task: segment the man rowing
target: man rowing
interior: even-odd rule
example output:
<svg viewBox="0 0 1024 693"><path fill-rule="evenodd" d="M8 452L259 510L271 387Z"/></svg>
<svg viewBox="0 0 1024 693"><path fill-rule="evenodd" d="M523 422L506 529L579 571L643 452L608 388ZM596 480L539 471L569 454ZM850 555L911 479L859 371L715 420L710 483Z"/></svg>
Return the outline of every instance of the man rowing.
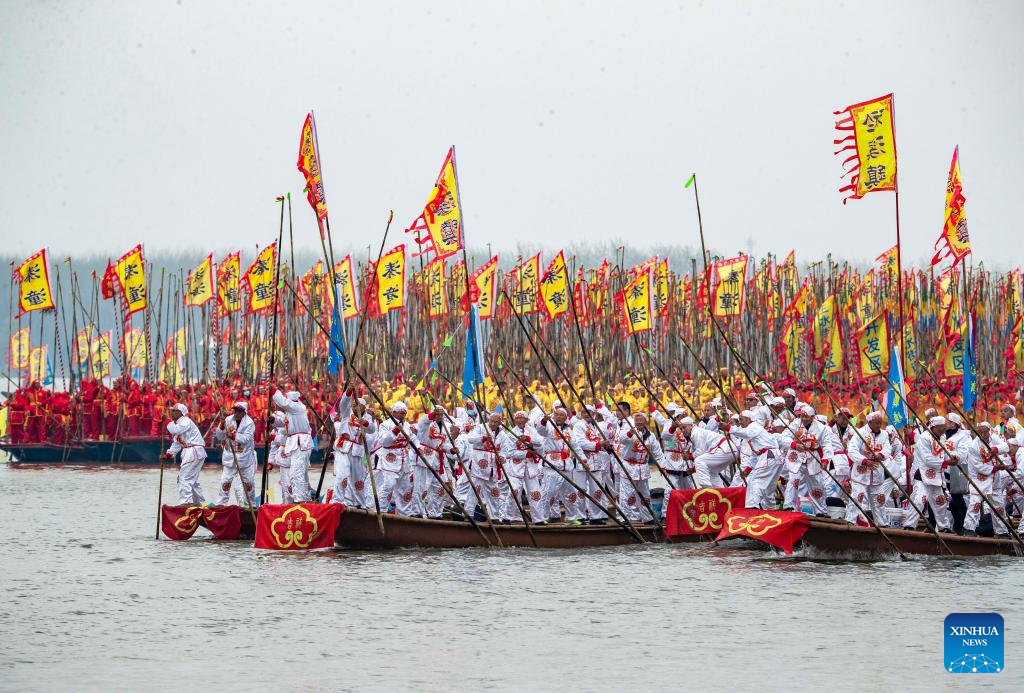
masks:
<svg viewBox="0 0 1024 693"><path fill-rule="evenodd" d="M255 504L254 483L257 460L254 444L255 422L247 415L248 404L244 401L234 402L231 414L221 422L214 436L214 442L222 446L222 463L223 467L219 494L215 505L226 505L230 498L230 491L236 476L240 477L243 490L239 497L244 495L245 503L238 503L250 507Z"/></svg>
<svg viewBox="0 0 1024 693"><path fill-rule="evenodd" d="M180 465L178 477L179 493L179 504L205 504L205 499L199 478L200 473L207 456L203 437L197 426L189 417L187 407L181 403L176 403L170 410L171 421L166 424L166 429L171 436L171 446L160 457L164 460L171 460L176 455L180 455Z"/></svg>

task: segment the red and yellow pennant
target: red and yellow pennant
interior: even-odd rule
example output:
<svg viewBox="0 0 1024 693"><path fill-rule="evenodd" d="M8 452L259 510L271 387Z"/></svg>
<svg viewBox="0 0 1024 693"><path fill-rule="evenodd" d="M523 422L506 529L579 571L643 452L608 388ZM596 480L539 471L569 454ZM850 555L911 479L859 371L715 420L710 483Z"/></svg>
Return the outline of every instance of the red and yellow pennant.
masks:
<svg viewBox="0 0 1024 693"><path fill-rule="evenodd" d="M382 317L392 310L404 308L405 276L405 244L400 244L382 256L376 268L377 302L379 313Z"/></svg>
<svg viewBox="0 0 1024 693"><path fill-rule="evenodd" d="M212 258L212 254L209 254L206 259L190 272L186 281L186 291L183 298L185 306L197 307L203 305L214 298L214 272Z"/></svg>
<svg viewBox="0 0 1024 693"><path fill-rule="evenodd" d="M297 167L304 177L308 202L316 214L322 237L325 232L324 223L328 214L318 148L314 115L311 111L306 117L301 133Z"/></svg>
<svg viewBox="0 0 1024 693"><path fill-rule="evenodd" d="M446 264L444 258L436 258L425 266L426 292L429 318L438 319L448 314L448 300L446 288Z"/></svg>
<svg viewBox="0 0 1024 693"><path fill-rule="evenodd" d="M871 192L896 189L897 160L894 130L893 95L889 94L879 98L852 105L834 113L840 117L835 124L835 129L846 136L833 141L837 145L842 145L834 154L839 155L845 152L853 152L841 163L845 168L842 178L850 177L849 183L838 190L843 193L849 193L843 200L844 205L849 199L858 199Z"/></svg>
<svg viewBox="0 0 1024 693"><path fill-rule="evenodd" d="M42 249L27 259L14 270L14 279L19 283L19 310L18 317L35 310L43 310L55 308L49 279L46 249Z"/></svg>
<svg viewBox="0 0 1024 693"><path fill-rule="evenodd" d="M11 369L20 369L26 367L29 361L30 345L30 336L28 327L23 327L12 334L10 338L9 349L9 361Z"/></svg>
<svg viewBox="0 0 1024 693"><path fill-rule="evenodd" d="M513 283L512 302L512 309L519 314L530 314L539 310L540 306L540 253L538 253L514 269L510 275Z"/></svg>
<svg viewBox="0 0 1024 693"><path fill-rule="evenodd" d="M899 261L898 246L894 246L885 251L876 258L876 262L880 263L881 275L886 285L891 290L895 290L898 273Z"/></svg>
<svg viewBox="0 0 1024 693"><path fill-rule="evenodd" d="M221 314L229 314L239 311L242 305L240 290L240 263L239 252L237 251L227 256L217 267L217 290L218 304Z"/></svg>
<svg viewBox="0 0 1024 693"><path fill-rule="evenodd" d="M560 251L548 267L542 278L540 285L541 297L545 311L549 319L553 319L565 313L568 308L568 272L564 258L564 252Z"/></svg>
<svg viewBox="0 0 1024 693"><path fill-rule="evenodd" d="M93 378L100 379L110 376L111 372L110 356L111 352L111 333L108 331L97 336L92 342L90 349L90 354L91 370Z"/></svg>
<svg viewBox="0 0 1024 693"><path fill-rule="evenodd" d="M890 350L889 346L887 314L883 311L862 327L857 334L857 344L860 357L860 365L862 376L866 378L872 376L887 375L889 364L889 358Z"/></svg>
<svg viewBox="0 0 1024 693"><path fill-rule="evenodd" d="M32 348L29 354L28 373L28 380L43 383L48 381L48 362L47 355L49 346L44 344L38 347Z"/></svg>
<svg viewBox="0 0 1024 693"><path fill-rule="evenodd" d="M958 154L958 147L955 147L947 182L943 230L935 244L936 252L931 261L932 267L947 257L952 257L953 267L971 252L971 246L967 223L963 190Z"/></svg>
<svg viewBox="0 0 1024 693"><path fill-rule="evenodd" d="M256 258L247 270L244 281L249 290L249 305L248 314L272 308L278 288L274 286L274 281L276 254L276 242L269 245L259 252Z"/></svg>
<svg viewBox="0 0 1024 693"><path fill-rule="evenodd" d="M713 265L713 279L716 283L713 292L713 315L717 318L735 317L742 315L745 289L745 276L748 259L747 255L719 261Z"/></svg>
<svg viewBox="0 0 1024 693"><path fill-rule="evenodd" d="M477 269L471 276L471 290L479 319L483 320L493 317L497 298L496 293L497 282L496 278L497 272L498 256L495 255L486 263ZM453 282L455 274L453 270Z"/></svg>
<svg viewBox="0 0 1024 693"><path fill-rule="evenodd" d="M129 369L138 369L146 367L147 359L147 347L146 336L144 332L137 328L132 327L124 333L122 340L122 352L125 357L125 361Z"/></svg>
<svg viewBox="0 0 1024 693"><path fill-rule="evenodd" d="M126 252L114 265L109 265L102 282L104 298L113 298L116 289L120 293L126 319L136 312L146 308L147 302L145 275L145 263L141 244Z"/></svg>
<svg viewBox="0 0 1024 693"><path fill-rule="evenodd" d="M663 318L667 317L669 311L670 291L670 283L669 260L666 258L659 263L656 270L654 286L653 306L656 317Z"/></svg>
<svg viewBox="0 0 1024 693"><path fill-rule="evenodd" d="M423 211L406 231L417 233L417 243L422 244L430 242L437 258L445 258L461 250L463 246L460 197L458 189L454 147L452 147L446 157ZM429 233L427 238L421 237L418 233L425 230Z"/></svg>
<svg viewBox="0 0 1024 693"><path fill-rule="evenodd" d="M652 304L652 283L650 271L642 271L637 273L635 278L624 288L621 296L623 308L624 322L628 335L651 330L653 325Z"/></svg>
<svg viewBox="0 0 1024 693"><path fill-rule="evenodd" d="M358 298L355 289L354 277L352 271L352 265L351 254L335 265L336 294L340 303L340 314L345 321L359 315Z"/></svg>

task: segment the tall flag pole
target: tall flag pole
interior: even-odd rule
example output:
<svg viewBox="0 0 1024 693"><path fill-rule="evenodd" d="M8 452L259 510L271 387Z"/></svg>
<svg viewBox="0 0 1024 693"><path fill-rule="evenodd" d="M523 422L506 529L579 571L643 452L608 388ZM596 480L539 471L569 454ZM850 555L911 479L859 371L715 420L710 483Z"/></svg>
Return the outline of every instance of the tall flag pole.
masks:
<svg viewBox="0 0 1024 693"><path fill-rule="evenodd" d="M833 142L840 148L835 151L835 155L847 155L842 162L844 169L841 178L849 180L838 190L842 193L847 193L843 200L844 205L851 199L859 199L871 192L893 191L895 195L897 295L899 324L900 358L905 354L904 336L904 311L898 183L897 178L897 157L893 103L895 97L891 93L881 97L849 106L833 113L837 117L835 128L841 136ZM905 372L905 363L901 362L901 367Z"/></svg>

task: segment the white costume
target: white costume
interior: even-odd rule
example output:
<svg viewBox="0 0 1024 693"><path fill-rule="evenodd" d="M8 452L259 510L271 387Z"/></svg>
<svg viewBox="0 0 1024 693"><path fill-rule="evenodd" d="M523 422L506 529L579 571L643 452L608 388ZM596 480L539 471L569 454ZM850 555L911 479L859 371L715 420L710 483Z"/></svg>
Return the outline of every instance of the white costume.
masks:
<svg viewBox="0 0 1024 693"><path fill-rule="evenodd" d="M854 436L850 442L848 450L849 459L852 466L850 470L851 496L865 510L870 511L875 522L880 525L886 525L886 517L883 509L892 487L883 470L891 461L891 446L889 434L882 428L878 433L873 433L867 424L859 430L859 436ZM862 516L853 502L847 502L846 521L853 523Z"/></svg>
<svg viewBox="0 0 1024 693"><path fill-rule="evenodd" d="M308 474L310 457L313 447L311 432L306 406L300 401L298 392L292 391L285 395L279 390L273 394L273 403L278 406L285 416L285 426L286 442L280 455L282 459L287 458L290 465L291 494L295 503L309 502L311 492Z"/></svg>
<svg viewBox="0 0 1024 693"><path fill-rule="evenodd" d="M183 414L177 420L168 422L166 427L173 440L166 454L173 456L180 453L180 467L178 477L180 504L201 504L206 501L199 480L199 476L206 458L206 452L203 438L197 426L188 416L187 408L182 404L177 404L173 407Z"/></svg>
<svg viewBox="0 0 1024 693"><path fill-rule="evenodd" d="M586 517L591 520L603 520L608 516L597 504L605 505L607 501L605 490L610 488L610 456L604 449L602 445L606 438L609 443L615 444L613 428L603 422L599 423L595 421L590 424L581 418L573 427L573 445L581 453L581 459L589 471L586 488L587 492L597 503L585 498ZM602 429L606 437L602 439Z"/></svg>
<svg viewBox="0 0 1024 693"><path fill-rule="evenodd" d="M446 492L439 478L447 483L449 479L444 460L451 448L450 441L444 427L446 423L442 420L436 420L436 415L432 412L421 416L417 424L416 433L422 458L417 456L413 466L414 488L414 495L421 508L420 514L427 518L440 519L445 505ZM431 473L432 468L437 476Z"/></svg>
<svg viewBox="0 0 1024 693"><path fill-rule="evenodd" d="M574 455L582 459L582 455L572 444L572 428L568 422L558 426L554 420L539 423L536 429L543 438L543 456L550 466L545 466L542 488L542 501L545 505L545 517L561 520L560 504L565 507L566 521L578 521L584 519L584 499L576 488L554 470L560 471L582 489L587 488L587 475L575 460Z"/></svg>
<svg viewBox="0 0 1024 693"><path fill-rule="evenodd" d="M386 511L391 502L395 502L396 512L401 515L420 515L421 511L419 500L415 497L413 481L412 460L416 456L411 447L416 437L415 432L407 421L403 421L396 425L392 420L385 420L380 426L377 441L378 447L374 474L382 513ZM393 405L392 410L407 409L403 403Z"/></svg>
<svg viewBox="0 0 1024 693"><path fill-rule="evenodd" d="M255 503L254 482L257 460L254 445L255 423L246 413L239 423L232 414L224 420L224 429L219 429L215 432L214 441L223 446L222 459L223 468L220 489L216 505L226 505L230 498L230 491L235 477L240 475L245 497L241 492L237 494L238 504L250 507Z"/></svg>
<svg viewBox="0 0 1024 693"><path fill-rule="evenodd" d="M745 507L767 509L774 508L775 486L780 472L783 466L784 459L780 451L777 438L754 420L756 416L749 416L752 420L746 427L732 426L730 432L732 439L740 441L751 449L750 463L743 471L746 476L746 498ZM744 412L751 414L755 412Z"/></svg>
<svg viewBox="0 0 1024 693"><path fill-rule="evenodd" d="M540 459L543 440L533 426L528 423L524 427L512 426L512 434L506 437L505 447L502 452L505 470L513 491L508 495L502 511L502 520L521 521L521 515L514 499L520 497L525 486L527 496L531 520L538 523L546 521L547 515L543 500L543 481L544 469Z"/></svg>
<svg viewBox="0 0 1024 693"><path fill-rule="evenodd" d="M360 417L355 417L352 406L352 398L348 393L344 393L337 404L337 419L334 423L333 461L335 480L331 502L339 503L358 508L370 508L373 504L372 489L367 489L367 465L365 460L368 450L372 448L377 428L375 421L366 412Z"/></svg>
<svg viewBox="0 0 1024 693"><path fill-rule="evenodd" d="M784 508L801 511L800 496L801 485L806 485L809 501L816 515L827 515L822 467L824 451L828 442L828 434L826 426L817 420L812 420L809 426L805 426L799 417L788 424L782 440L788 444L785 463L788 481L785 488ZM805 405L803 411L814 411Z"/></svg>
<svg viewBox="0 0 1024 693"><path fill-rule="evenodd" d="M987 445L979 438L974 438L968 446L967 459L968 473L977 486L1005 516L1006 485L1010 482L1007 471L994 469L994 465L1001 462L1006 465L1009 452L1009 445L993 432ZM994 534L1009 534L1005 524L972 485L964 523L964 529L973 532L977 529L981 513L991 513Z"/></svg>
<svg viewBox="0 0 1024 693"><path fill-rule="evenodd" d="M718 432L716 423L715 430L705 427L694 426L691 431L689 439L692 446L693 464L695 471L695 482L697 487L703 488L728 486L729 482L722 479L720 475L728 469L729 465L738 461L734 446L726 438L722 433Z"/></svg>
<svg viewBox="0 0 1024 693"><path fill-rule="evenodd" d="M632 481L620 474L618 502L619 509L628 521L651 522L653 518L647 506L650 502L649 480L650 476L649 464L651 456L660 467L664 462L664 454L654 435L646 427L639 431L639 437L631 429L619 441L620 457L625 464L625 468ZM637 488L642 497L638 499Z"/></svg>
<svg viewBox="0 0 1024 693"><path fill-rule="evenodd" d="M918 435L914 448L914 465L920 472L921 480L916 480L911 494L917 505L923 509L925 502L932 507L939 530L950 529L952 521L949 505L949 498L944 489L943 467L948 461L946 452L953 453L955 449L955 442L948 440L937 440L929 430ZM904 527L912 529L916 528L920 514L911 506L906 509L904 516Z"/></svg>
<svg viewBox="0 0 1024 693"><path fill-rule="evenodd" d="M488 515L492 520L501 519L503 507L503 487L507 491L507 484L501 471L500 459L502 450L508 448L507 433L500 428L496 432L486 424L481 424L472 429L467 438L469 455L472 461L469 472L470 482L476 490L475 494L470 491L465 504L467 513L472 516L478 503L477 493L484 505Z"/></svg>

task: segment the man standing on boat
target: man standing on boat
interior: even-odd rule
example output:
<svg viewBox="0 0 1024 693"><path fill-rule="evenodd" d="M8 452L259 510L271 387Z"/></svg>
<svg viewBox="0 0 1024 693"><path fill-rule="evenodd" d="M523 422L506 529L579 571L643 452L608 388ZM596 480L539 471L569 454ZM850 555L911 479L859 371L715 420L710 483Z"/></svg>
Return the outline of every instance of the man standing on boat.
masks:
<svg viewBox="0 0 1024 693"><path fill-rule="evenodd" d="M800 511L800 490L804 485L808 490L808 498L815 514L821 517L828 517L825 496L822 467L828 435L825 425L818 421L814 410L809 404L803 404L796 411L798 418L787 424L785 442L787 446L786 455L786 466L788 481L785 487L784 509Z"/></svg>
<svg viewBox="0 0 1024 693"><path fill-rule="evenodd" d="M354 390L350 389L344 393L337 403L337 419L334 423L335 439L333 449L335 482L331 501L358 508L366 508L370 506L366 493L367 468L364 458L370 446L368 444L377 431L376 424L366 411L366 401L362 398L356 398Z"/></svg>
<svg viewBox="0 0 1024 693"><path fill-rule="evenodd" d="M646 506L650 501L650 491L649 487L650 471L649 464L653 461L662 469L664 465L664 454L654 435L650 431L646 414L638 412L632 416L637 435L632 428L626 431L620 439L621 458L625 465L629 478L621 475L618 490L618 507L628 521L647 523L654 520ZM638 497L633 482L645 501Z"/></svg>
<svg viewBox="0 0 1024 693"><path fill-rule="evenodd" d="M203 437L195 423L189 418L187 406L178 402L170 410L171 421L167 423L166 428L172 439L169 449L160 456L165 460L170 460L180 453L180 467L178 476L179 492L179 503L185 505L193 505L205 503L205 499L198 476L207 457Z"/></svg>
<svg viewBox="0 0 1024 693"><path fill-rule="evenodd" d="M420 417L416 427L417 438L422 457L417 456L413 466L414 495L420 506L419 515L431 519L440 519L447 499L444 488L440 480L448 481L444 461L447 449L451 447L446 431L446 421L447 413L443 406L435 405L431 411ZM431 473L430 467L437 475Z"/></svg>
<svg viewBox="0 0 1024 693"><path fill-rule="evenodd" d="M491 519L500 519L502 510L502 488L505 484L499 463L505 464L501 457L501 451L515 444L508 441L509 434L501 428L502 414L499 410L490 414L486 423L477 426L470 431L467 438L469 455L471 459L470 480L477 492L468 494L465 504L466 512L471 516L477 506L477 493L485 505Z"/></svg>
<svg viewBox="0 0 1024 693"><path fill-rule="evenodd" d="M575 449L572 442L572 428L568 422L568 415L566 410L560 406L554 409L550 421L546 416L541 419L536 429L543 439L543 455L551 467L545 466L542 494L542 502L545 506L545 518L561 519L561 506L565 507L565 518L568 523L578 525L584 518L582 499L577 489L555 470L558 470L581 488L587 488L587 476L574 459L574 453L582 459L582 453Z"/></svg>
<svg viewBox="0 0 1024 693"><path fill-rule="evenodd" d="M967 463L968 473L977 486L1001 511L1005 512L1005 493L1008 479L1008 465L1009 446L1001 437L992 434L991 425L987 422L982 422L977 425L978 437L970 441L967 451ZM981 495L971 487L964 524L964 535L977 537L976 532L982 511L991 513L991 508L987 507ZM1008 538L1008 529L998 515L992 512L992 524L995 537Z"/></svg>
<svg viewBox="0 0 1024 693"><path fill-rule="evenodd" d="M503 455L512 490L509 494L502 510L502 520L521 521L521 516L515 502L513 494L520 495L525 486L532 521L536 523L543 522L547 519L543 502L542 483L543 467L541 463L540 451L543 442L539 434L529 422L527 411L521 410L514 413L512 435L508 436Z"/></svg>
<svg viewBox="0 0 1024 693"><path fill-rule="evenodd" d="M740 413L738 425L725 428L731 433L731 437L740 444L747 444L752 450L748 465L742 471L747 486L745 508L774 509L774 491L778 477L783 465L784 459L780 451L776 436L766 430L756 419L759 413L752 410L745 410Z"/></svg>
<svg viewBox="0 0 1024 693"><path fill-rule="evenodd" d="M283 383L279 383L278 387L273 396L273 403L285 414L285 430L287 438L281 457L289 460L291 474L291 492L296 503L309 502L311 492L308 475L310 457L313 447L311 432L306 405L300 401L300 394L293 390L283 393Z"/></svg>
<svg viewBox="0 0 1024 693"><path fill-rule="evenodd" d="M666 489L666 494L673 490L694 488L693 463L695 457L692 443L685 432L687 426L693 427L694 421L681 409L673 403L669 403L666 408L671 413L672 419L661 418L659 423L660 433L664 446L663 470L665 474L665 479L671 488ZM662 514L666 514L668 504L664 502ZM654 420L658 422L657 411Z"/></svg>
<svg viewBox="0 0 1024 693"><path fill-rule="evenodd" d="M848 448L848 457L851 465L850 472L851 496L862 507L870 511L876 524L887 525L884 508L891 488L884 473L891 458L891 445L888 433L883 428L883 414L877 410L867 414L867 424L859 430L859 435L850 440ZM868 522L853 502L848 502L846 512L846 521L852 524L859 519Z"/></svg>
<svg viewBox="0 0 1024 693"><path fill-rule="evenodd" d="M595 407L586 405L581 413L582 417L573 428L573 442L575 447L582 452L582 460L591 474L588 478L587 493L599 503L606 503L605 490L610 484L609 461L614 441L614 429L598 419L600 415ZM586 499L586 514L590 524L605 524L607 515L596 503Z"/></svg>
<svg viewBox="0 0 1024 693"><path fill-rule="evenodd" d="M942 437L947 427L947 420L941 416L933 416L928 421L928 429L917 436L914 447L914 464L922 478L916 481L911 495L921 508L925 502L932 508L939 531L952 534L952 519L948 506L949 498L945 492L943 468L949 464L949 455L955 454L955 445ZM906 510L904 517L904 527L911 529L915 529L920 516L912 506Z"/></svg>
<svg viewBox="0 0 1024 693"><path fill-rule="evenodd" d="M214 436L214 442L223 446L222 460L223 468L220 489L216 505L226 505L229 501L231 488L236 474L240 476L247 506L251 506L255 503L254 488L254 479L257 462L254 442L255 422L247 415L248 403L239 400L233 406L233 413L223 421Z"/></svg>
<svg viewBox="0 0 1024 693"><path fill-rule="evenodd" d="M375 479L382 511L385 512L390 502L394 501L397 514L409 516L421 514L420 504L414 493L412 462L415 453L411 448L417 435L406 419L408 408L404 402L398 401L391 406L391 415L395 421L389 419L381 423L377 442L379 447L375 472Z"/></svg>

